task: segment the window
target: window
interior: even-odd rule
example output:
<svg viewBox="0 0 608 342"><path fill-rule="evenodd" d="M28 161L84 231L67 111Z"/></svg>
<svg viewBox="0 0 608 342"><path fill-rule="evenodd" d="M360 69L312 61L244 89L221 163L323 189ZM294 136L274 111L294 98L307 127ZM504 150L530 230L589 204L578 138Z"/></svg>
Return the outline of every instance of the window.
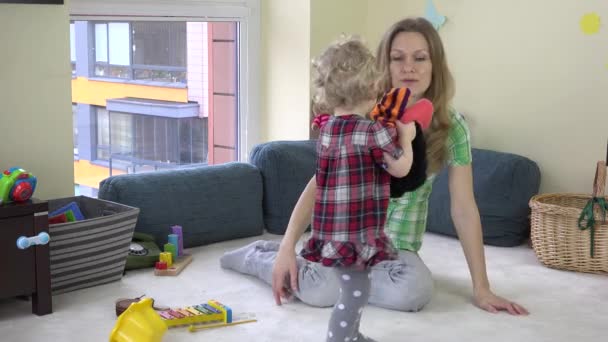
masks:
<svg viewBox="0 0 608 342"><path fill-rule="evenodd" d="M189 1L176 0L169 5L155 0L139 0L109 1L113 6L107 6L107 1L75 1L70 4L74 30L71 36L75 56L85 56L76 61L76 78L72 79L73 99L76 107L75 126L75 146L78 150L78 158L75 167L94 169L97 175L86 180L74 179L79 188L89 187L95 190L100 180L112 174L154 171L163 168L175 168L196 164L213 164L246 159L248 151L256 142L259 121L255 118L258 100L256 95L257 55L259 24L259 0L250 0L224 5L220 2L200 0L195 5Z"/></svg>
<svg viewBox="0 0 608 342"><path fill-rule="evenodd" d="M136 21L132 22L117 22L95 23L95 76L110 77L137 80L145 80L161 82L186 83L187 69L186 50L186 22L157 22Z"/></svg>
<svg viewBox="0 0 608 342"><path fill-rule="evenodd" d="M204 139L206 137L205 120L198 118L173 118L114 112L110 112L110 122L112 158L131 162L135 164L148 164L158 167L169 168L184 165L195 164L203 164L207 162L206 146Z"/></svg>
<svg viewBox="0 0 608 342"><path fill-rule="evenodd" d="M110 120L108 111L104 108L99 107L95 107L96 131L96 150L95 159L109 161L110 153Z"/></svg>
<svg viewBox="0 0 608 342"><path fill-rule="evenodd" d="M207 162L206 141L206 120L194 117L188 118L174 118L108 111L106 108L96 107L97 135L96 147L98 160L110 161L112 159L133 164L148 164L166 168L183 165L196 164L203 164Z"/></svg>
<svg viewBox="0 0 608 342"><path fill-rule="evenodd" d="M186 78L187 57L186 28L187 22L133 22L133 59L134 79L168 82L175 82L186 83Z"/></svg>
<svg viewBox="0 0 608 342"><path fill-rule="evenodd" d="M74 154L74 158L78 160L78 127L75 123L73 126L73 132ZM72 103L72 112L73 122L76 123L78 122L78 111L77 113L78 108L76 104Z"/></svg>
<svg viewBox="0 0 608 342"><path fill-rule="evenodd" d="M129 23L112 22L114 23L94 23L95 57L95 75L131 79L130 56L130 34Z"/></svg>

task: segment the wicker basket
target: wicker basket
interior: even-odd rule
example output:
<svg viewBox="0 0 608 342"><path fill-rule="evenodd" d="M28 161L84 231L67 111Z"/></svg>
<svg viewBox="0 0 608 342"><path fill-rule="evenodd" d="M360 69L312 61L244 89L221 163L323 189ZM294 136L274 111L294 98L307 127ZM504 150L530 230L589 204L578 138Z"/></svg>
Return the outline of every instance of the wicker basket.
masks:
<svg viewBox="0 0 608 342"><path fill-rule="evenodd" d="M580 229L578 225L579 218L584 208L592 197L604 197L606 166L605 162L599 162L597 169L593 195L582 195L561 193L536 195L530 200L531 214L531 239L533 248L540 262L549 267L559 269L582 272L608 274L608 223L603 221L604 217L599 210L595 209L594 216L596 221L593 245L594 255L591 255L592 242L591 237L591 229Z"/></svg>

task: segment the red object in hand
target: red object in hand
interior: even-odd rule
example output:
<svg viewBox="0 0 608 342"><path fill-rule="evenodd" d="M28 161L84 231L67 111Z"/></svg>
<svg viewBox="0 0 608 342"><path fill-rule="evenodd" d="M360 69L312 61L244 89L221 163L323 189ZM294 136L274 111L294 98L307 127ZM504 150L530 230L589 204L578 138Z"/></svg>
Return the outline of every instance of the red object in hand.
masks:
<svg viewBox="0 0 608 342"><path fill-rule="evenodd" d="M418 122L423 130L425 130L429 127L431 123L434 110L433 104L427 98L422 98L410 107L406 109L404 115L400 119L401 122L405 123L414 122L412 121Z"/></svg>
<svg viewBox="0 0 608 342"><path fill-rule="evenodd" d="M418 122L423 130L427 129L431 123L434 109L432 103L427 99L423 98L407 108L411 93L410 88L393 88L385 93L380 101L375 106L370 113L370 117L374 120L379 121L388 126L394 127L396 119L403 123Z"/></svg>
<svg viewBox="0 0 608 342"><path fill-rule="evenodd" d="M393 88L383 96L382 100L376 104L370 114L370 118L376 121L380 121L389 126L394 127L396 119L403 123L418 122L422 130L428 129L431 125L434 109L432 102L426 98L422 98L408 108L406 108L411 92L409 88ZM316 116L313 120L311 127L314 130L318 130L326 124L331 115L323 113Z"/></svg>

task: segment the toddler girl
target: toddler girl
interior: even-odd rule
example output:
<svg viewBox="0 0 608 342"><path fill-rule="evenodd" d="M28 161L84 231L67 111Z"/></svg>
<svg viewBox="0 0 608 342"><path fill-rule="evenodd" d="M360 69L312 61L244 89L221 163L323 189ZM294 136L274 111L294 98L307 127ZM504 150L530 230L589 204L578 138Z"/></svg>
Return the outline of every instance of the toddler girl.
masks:
<svg viewBox="0 0 608 342"><path fill-rule="evenodd" d="M317 145L316 194L313 214L311 238L305 242L301 255L307 259L334 268L340 283L340 293L331 315L326 341L372 341L359 333L359 322L363 308L368 300L370 288L370 268L379 262L396 258L396 251L383 231L390 192L391 175L405 178L412 165L412 141L417 133L414 123L409 124L383 125L382 120L372 121L365 117L377 101L379 74L375 67L374 57L361 41L354 38L345 38L329 46L312 64L315 74L313 82L315 106L333 113L320 128Z"/></svg>

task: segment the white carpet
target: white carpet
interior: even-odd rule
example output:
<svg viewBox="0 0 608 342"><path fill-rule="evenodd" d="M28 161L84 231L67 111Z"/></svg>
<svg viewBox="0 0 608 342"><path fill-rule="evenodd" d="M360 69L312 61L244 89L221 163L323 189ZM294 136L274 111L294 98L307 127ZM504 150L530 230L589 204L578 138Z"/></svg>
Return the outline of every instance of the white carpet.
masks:
<svg viewBox="0 0 608 342"><path fill-rule="evenodd" d="M511 248L486 247L487 261L491 282L496 292L526 306L532 313L527 317L512 317L505 313L491 314L478 309L470 303L471 290L469 276L458 240L427 233L421 254L435 277L435 294L431 302L423 311L416 313L403 313L367 306L362 321L362 332L380 341L539 341L606 341L608 333L608 277L553 270L540 265L531 249L526 246ZM255 312L260 321L243 325L191 333L184 329L170 329L163 341L290 341L324 341L330 309L312 308L298 302L289 303L279 307L275 305L269 287L256 279L221 269L218 260L222 252L261 238L280 240L279 236L267 235L260 237L230 241L193 249L194 261L177 277L155 277L150 269L130 272L119 282L59 295L53 298L54 314L40 317L31 314L30 302L18 300L0 300L0 341L107 341L115 320L114 299L121 297L136 297L143 294L153 297L158 303L174 307L186 306L217 299L232 307L234 311Z"/></svg>

